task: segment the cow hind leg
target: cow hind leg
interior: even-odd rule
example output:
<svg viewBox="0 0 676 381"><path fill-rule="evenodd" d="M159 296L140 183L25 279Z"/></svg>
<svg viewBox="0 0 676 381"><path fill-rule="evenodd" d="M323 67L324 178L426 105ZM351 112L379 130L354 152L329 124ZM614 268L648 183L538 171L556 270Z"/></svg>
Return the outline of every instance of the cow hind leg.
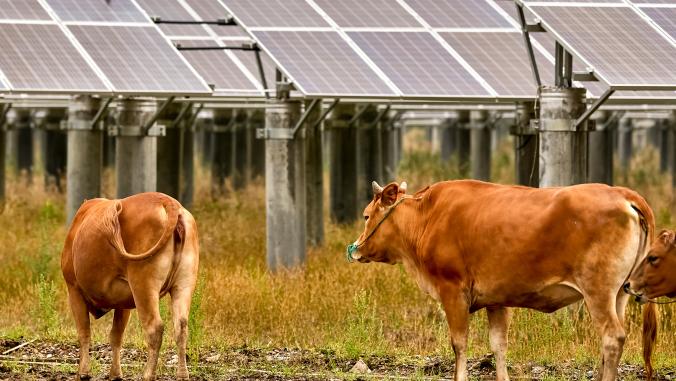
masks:
<svg viewBox="0 0 676 381"><path fill-rule="evenodd" d="M159 305L159 290L156 290L151 287L146 288L142 287L134 288L132 283L132 290L138 314L143 330L148 349L148 356L146 365L144 369L142 378L144 381L155 380L158 360L163 336L164 326L160 316Z"/></svg>
<svg viewBox="0 0 676 381"><path fill-rule="evenodd" d="M174 336L178 352L178 358L177 379L186 381L189 377L186 361L186 350L188 338L188 321L192 295L192 288L183 288L175 287L170 291L171 295L172 309L172 315L174 331Z"/></svg>
<svg viewBox="0 0 676 381"><path fill-rule="evenodd" d="M68 295L69 303L76 325L77 334L80 347L79 352L79 360L78 373L76 377L77 380L86 380L90 379L90 357L89 352L91 341L91 333L89 312L84 298L78 289L74 287L68 287Z"/></svg>
<svg viewBox="0 0 676 381"><path fill-rule="evenodd" d="M494 354L496 361L496 377L497 381L508 381L509 379L506 362L506 355L508 344L508 332L511 312L505 307L493 308L487 309L487 314L489 325L489 337L491 349Z"/></svg>
<svg viewBox="0 0 676 381"><path fill-rule="evenodd" d="M593 322L602 339L602 363L598 379L602 381L614 381L617 377L617 368L619 364L622 353L625 340L625 332L621 319L617 313L619 307L616 295L612 295L602 299L588 301L587 304Z"/></svg>
<svg viewBox="0 0 676 381"><path fill-rule="evenodd" d="M451 342L455 355L455 381L467 381L467 341L469 322L469 306L462 293L458 291L449 292L442 294L442 300L449 328L449 333L451 338Z"/></svg>
<svg viewBox="0 0 676 381"><path fill-rule="evenodd" d="M112 380L121 380L122 376L120 360L120 355L124 331L128 322L130 314L130 310L120 309L116 309L114 313L113 324L110 333L110 342L112 349L112 361L109 379Z"/></svg>

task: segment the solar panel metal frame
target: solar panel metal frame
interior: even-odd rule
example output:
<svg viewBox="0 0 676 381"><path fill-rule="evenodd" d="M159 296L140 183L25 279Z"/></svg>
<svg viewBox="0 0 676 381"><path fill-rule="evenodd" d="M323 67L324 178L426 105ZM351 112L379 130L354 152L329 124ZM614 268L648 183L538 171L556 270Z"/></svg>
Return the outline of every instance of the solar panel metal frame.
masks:
<svg viewBox="0 0 676 381"><path fill-rule="evenodd" d="M631 9L636 12L637 16L645 19L645 16L637 12L633 5L625 2L595 4L582 2L576 2L576 0L543 2L522 0L514 0L520 5L526 8L536 16L545 30L553 35L558 42L568 51L577 57L587 65L593 67L589 61L576 49L544 20L533 6L555 6L570 7L575 6L580 7L599 6ZM603 75L603 70L599 70L595 67L595 74L599 79L608 84L610 89L615 90L664 90L668 91L672 90L676 90L676 83L673 85L655 85L633 84L627 84L619 85L610 83ZM667 36L651 22L645 21L649 26L668 41L676 48L676 42Z"/></svg>

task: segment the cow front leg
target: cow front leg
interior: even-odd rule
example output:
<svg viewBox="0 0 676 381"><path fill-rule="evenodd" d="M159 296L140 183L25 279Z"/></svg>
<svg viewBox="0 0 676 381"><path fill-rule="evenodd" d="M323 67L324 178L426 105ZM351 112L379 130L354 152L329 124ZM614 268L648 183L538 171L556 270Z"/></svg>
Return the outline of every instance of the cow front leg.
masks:
<svg viewBox="0 0 676 381"><path fill-rule="evenodd" d="M613 381L617 379L617 370L623 350L625 339L625 331L620 319L617 314L616 295L608 296L608 297L593 299L589 298L586 302L593 322L602 339L602 362L598 379L602 381Z"/></svg>
<svg viewBox="0 0 676 381"><path fill-rule="evenodd" d="M178 352L178 358L177 379L186 381L189 377L186 361L186 350L188 338L188 321L192 296L193 287L176 287L171 290L172 313L174 336Z"/></svg>
<svg viewBox="0 0 676 381"><path fill-rule="evenodd" d="M469 321L469 306L465 297L458 289L451 289L441 293L441 297L447 320L451 342L455 355L455 381L467 381L467 341Z"/></svg>
<svg viewBox="0 0 676 381"><path fill-rule="evenodd" d="M152 287L145 288L136 286L132 288L140 322L142 326L148 349L148 356L146 365L144 369L142 379L145 381L155 380L158 360L162 342L164 327L160 314L159 307L159 290L153 290Z"/></svg>
<svg viewBox="0 0 676 381"><path fill-rule="evenodd" d="M130 310L120 309L116 309L114 313L113 324L110 333L110 342L112 349L112 361L109 378L111 380L121 380L122 376L120 360L120 355L124 332L130 316Z"/></svg>
<svg viewBox="0 0 676 381"><path fill-rule="evenodd" d="M89 353L91 340L91 333L89 313L84 297L76 287L68 286L68 297L69 303L75 322L80 346L79 353L79 362L78 373L76 377L77 380L86 380L90 379L90 357Z"/></svg>
<svg viewBox="0 0 676 381"><path fill-rule="evenodd" d="M509 379L506 361L506 354L508 346L508 334L511 311L504 307L492 308L487 309L487 314L489 325L489 337L491 349L494 354L496 361L496 377L497 381L508 381Z"/></svg>

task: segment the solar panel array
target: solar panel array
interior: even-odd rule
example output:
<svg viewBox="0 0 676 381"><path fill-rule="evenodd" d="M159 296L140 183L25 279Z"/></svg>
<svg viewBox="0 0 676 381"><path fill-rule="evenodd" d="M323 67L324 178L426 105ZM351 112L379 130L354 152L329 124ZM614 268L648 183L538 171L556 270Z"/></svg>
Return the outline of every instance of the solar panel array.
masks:
<svg viewBox="0 0 676 381"><path fill-rule="evenodd" d="M192 48L222 48L213 50L182 50L181 53L195 69L214 89L214 94L220 96L247 97L260 97L264 95L262 81L253 51L229 50L223 48L227 46L237 47L252 40L244 30L237 26L213 25L218 19L222 20L229 16L226 10L215 0L136 0L151 18L158 17L163 20L172 21L199 21L212 22L212 24L157 24L175 45ZM262 60L268 86L267 92L272 92L271 86L274 86L275 67L270 58L262 54Z"/></svg>
<svg viewBox="0 0 676 381"><path fill-rule="evenodd" d="M96 0L2 0L0 10L0 77L10 91L20 93L113 93L125 95L198 94L211 94L210 89L133 0L100 1Z"/></svg>
<svg viewBox="0 0 676 381"><path fill-rule="evenodd" d="M630 4L622 1L608 1L602 6L579 1L535 2L526 1L525 5L534 15L542 21L544 27L563 45L588 67L593 69L597 77L615 89L624 89L669 90L676 89L676 73L673 69L676 64L676 43L652 25Z"/></svg>
<svg viewBox="0 0 676 381"><path fill-rule="evenodd" d="M463 0L342 0L220 0L230 14L268 51L275 62L305 95L321 97L449 98L475 100L500 98L511 99L530 99L535 97L536 89L519 29L492 0L469 1ZM537 60L547 63L546 57L537 51ZM492 39L500 40L486 47L482 44Z"/></svg>

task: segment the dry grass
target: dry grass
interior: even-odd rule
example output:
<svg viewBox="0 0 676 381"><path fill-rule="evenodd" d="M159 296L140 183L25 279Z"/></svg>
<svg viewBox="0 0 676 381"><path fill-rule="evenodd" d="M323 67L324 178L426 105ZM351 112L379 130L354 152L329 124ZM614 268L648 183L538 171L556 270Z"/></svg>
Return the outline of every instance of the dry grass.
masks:
<svg viewBox="0 0 676 381"><path fill-rule="evenodd" d="M451 355L444 315L437 304L420 292L401 267L375 264L365 265L347 264L344 254L345 244L354 240L361 228L360 224L345 227L327 223L327 243L323 248L311 249L305 269L276 274L267 273L265 265L265 223L263 186L257 183L244 192L213 200L208 197L208 180L198 184L194 213L199 224L202 252L199 308L191 323L195 330L193 350L208 347L300 347L335 351L340 355L353 358L374 354L400 356L432 354ZM59 255L65 233L63 196L43 192L40 184L27 186L9 178L8 198L4 212L0 217L0 243L5 249L0 252L0 336L19 336L75 341L75 330L67 309L65 289L59 270ZM587 366L597 360L599 343L585 310L577 312L565 310L550 315L524 310L516 311L511 334L510 362L559 363L565 359ZM654 152L646 151L637 156L628 183L648 197L658 213L662 228L670 226L672 212L670 178L657 172ZM439 166L435 155L412 151L402 164L401 176L415 188L436 180L454 177L452 165ZM663 316L656 361L657 368L676 367L675 307L661 308ZM471 355L477 357L489 352L485 314L481 312L473 317L470 347ZM632 304L629 313L629 336L625 361L640 363L639 310ZM498 181L511 182L511 142L505 142L494 156L494 169ZM105 342L110 323L109 315L94 324L95 341ZM127 340L131 345L142 346L142 338L137 319L133 317Z"/></svg>

